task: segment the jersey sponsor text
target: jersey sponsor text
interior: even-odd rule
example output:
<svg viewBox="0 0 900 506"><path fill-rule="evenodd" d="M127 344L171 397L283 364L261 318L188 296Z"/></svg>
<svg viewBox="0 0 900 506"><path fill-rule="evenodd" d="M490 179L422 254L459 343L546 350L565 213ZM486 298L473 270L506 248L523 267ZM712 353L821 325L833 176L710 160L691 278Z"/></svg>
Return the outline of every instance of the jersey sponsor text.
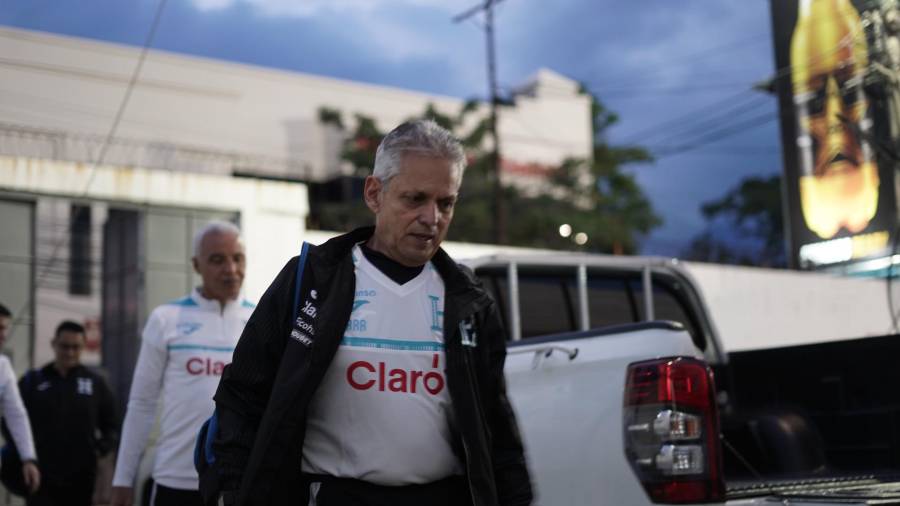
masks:
<svg viewBox="0 0 900 506"><path fill-rule="evenodd" d="M444 389L445 381L443 374L438 368L440 355L436 353L432 359L432 365L433 371L409 370L395 368L389 369L384 361L378 361L377 365L365 360L356 361L349 365L346 374L347 381L351 387L357 390L369 390L375 388L379 391L414 394L427 392L432 395L437 395Z"/></svg>
<svg viewBox="0 0 900 506"><path fill-rule="evenodd" d="M192 357L186 361L186 369L189 374L194 375L221 376L225 367L226 363L222 361L218 361L205 357Z"/></svg>

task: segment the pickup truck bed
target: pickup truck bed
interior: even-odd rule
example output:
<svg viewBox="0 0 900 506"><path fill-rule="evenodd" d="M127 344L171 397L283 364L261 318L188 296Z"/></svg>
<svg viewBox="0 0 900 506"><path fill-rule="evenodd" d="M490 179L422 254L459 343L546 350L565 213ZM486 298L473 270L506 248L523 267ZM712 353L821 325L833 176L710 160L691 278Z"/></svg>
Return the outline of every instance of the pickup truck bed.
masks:
<svg viewBox="0 0 900 506"><path fill-rule="evenodd" d="M680 325L669 322L646 322L535 338L510 344L506 368L509 395L517 413L538 497L537 505L583 505L602 504L635 506L652 504L626 455L623 399L628 365L652 357L700 357L689 335ZM727 483L724 505L730 506L784 504L821 505L900 505L900 475L869 475L788 480L752 480Z"/></svg>
<svg viewBox="0 0 900 506"><path fill-rule="evenodd" d="M700 278L708 281L705 292L680 261L668 259L562 254L500 255L466 260L496 300L511 337L506 372L511 401L516 409L540 505L647 505L655 503L751 505L756 504L900 504L900 484L894 476L873 473L900 469L900 426L895 388L898 373L896 336L876 337L870 332L856 334L856 342L841 334L801 333L810 317L819 325L865 321L869 314L833 300L827 294L840 292L870 309L870 300L842 281L811 275L791 280L807 290L782 290L783 273L736 272L726 267L703 267ZM724 347L706 302L710 297L722 316L732 349ZM709 397L691 394L695 379ZM800 477L791 481L775 481L783 476Z"/></svg>
<svg viewBox="0 0 900 506"><path fill-rule="evenodd" d="M864 476L800 480L792 481L729 483L727 489L728 505L743 505L772 504L773 500L784 504L821 505L849 504L856 505L893 505L900 504L900 476L892 475L879 476L870 475Z"/></svg>

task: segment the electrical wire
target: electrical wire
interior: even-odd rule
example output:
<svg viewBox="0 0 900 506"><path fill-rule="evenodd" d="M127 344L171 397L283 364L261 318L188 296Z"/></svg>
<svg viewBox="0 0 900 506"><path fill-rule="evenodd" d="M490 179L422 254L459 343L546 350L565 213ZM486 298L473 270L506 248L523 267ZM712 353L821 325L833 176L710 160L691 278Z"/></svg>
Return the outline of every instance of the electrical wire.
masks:
<svg viewBox="0 0 900 506"><path fill-rule="evenodd" d="M667 150L654 153L657 158L670 158L673 156L697 149L705 145L771 122L778 118L778 114L767 112L767 113L749 118L743 121L722 128L702 137L694 139L682 145L674 146Z"/></svg>
<svg viewBox="0 0 900 506"><path fill-rule="evenodd" d="M684 152L693 151L718 140L764 124L778 117L778 113L770 112L747 118L748 113L756 112L769 98L752 92L752 90L745 90L737 94L730 96L650 128L633 134L624 140L623 144L636 144L649 145L657 158L669 157Z"/></svg>
<svg viewBox="0 0 900 506"><path fill-rule="evenodd" d="M114 138L139 77L148 53L156 34L167 0L160 0L137 62L127 86L122 100L117 111L112 124L96 159L91 165L85 185L81 193L82 198L88 194L96 176L98 166L102 165L107 153L108 148ZM48 261L48 266L37 275L30 294L15 316L12 325L13 329L20 322L26 310L33 304L36 292L42 286L44 279L56 262L63 244L67 242L64 236L55 245ZM81 212L81 207L75 212Z"/></svg>
<svg viewBox="0 0 900 506"><path fill-rule="evenodd" d="M700 116L710 111L718 111L723 106L730 104L746 95L755 95L752 90L744 90L740 92L700 107L681 115L643 129L633 133L622 140L622 144L631 144L653 136L657 130L669 131L670 127L679 126L683 126L685 122L695 120Z"/></svg>
<svg viewBox="0 0 900 506"><path fill-rule="evenodd" d="M758 33L752 36L743 38L724 44L683 56L677 56L671 59L667 59L668 64L672 64L679 65L683 63L694 63L707 57L712 55L716 55L738 46L743 46L752 41L762 41L768 39L769 33ZM645 82L650 78L664 74L666 71L656 70L651 70L646 74L635 76L629 76L619 75L623 79L616 80L614 75L612 82L607 82L598 89L631 87L637 84L641 84ZM720 72L715 75L721 75Z"/></svg>
<svg viewBox="0 0 900 506"><path fill-rule="evenodd" d="M659 138L652 143L659 144L668 144L679 138L683 138L687 136L701 135L713 129L721 128L730 123L739 121L746 114L759 111L760 107L769 102L770 98L757 95L746 100L722 107L718 112L714 112L693 122L685 124L679 129L667 129L656 135L649 135L644 142L651 143L650 139Z"/></svg>
<svg viewBox="0 0 900 506"><path fill-rule="evenodd" d="M743 82L729 82L725 83L714 83L698 85L663 87L640 87L636 86L625 88L604 90L598 94L619 99L626 98L645 98L648 92L653 93L655 97L662 95L691 94L696 93L705 93L711 90L744 89L751 88L753 83Z"/></svg>
<svg viewBox="0 0 900 506"><path fill-rule="evenodd" d="M816 59L801 63L792 64L776 69L775 72L769 79L774 81L789 76L796 70L815 66L823 59L827 58L844 48L855 43L859 37L864 37L865 33L861 27L854 27L854 30L844 36L836 43L834 47L824 52ZM628 97L628 93L644 93L647 91L654 91L654 89L641 88L634 86L622 85L618 88L621 93L618 98ZM656 91L661 91L665 93L679 92L687 92L694 87L681 87L657 88ZM592 90L604 95L618 90L602 86L592 86ZM717 83L710 85L706 85L706 87L717 88L727 88L741 85L740 83ZM743 86L751 87L753 83L746 83Z"/></svg>
<svg viewBox="0 0 900 506"><path fill-rule="evenodd" d="M733 146L725 145L723 146L701 146L691 150L695 155L710 156L726 156L745 155L749 156L766 155L782 157L781 147L777 146ZM650 152L662 152L671 151L679 146L664 145L662 146L645 146Z"/></svg>
<svg viewBox="0 0 900 506"><path fill-rule="evenodd" d="M663 132L668 133L673 127L682 126L687 122L697 126L693 127L682 128L682 132L712 127L718 130L727 129L725 133L716 134L712 137L713 141L737 133L741 130L731 131L726 124L717 123L717 119L726 116L720 109L731 104L743 112L751 101L747 100L740 105L733 105L734 101L741 99L748 95L757 95L751 87L747 85L747 89L684 114L651 127L643 129L630 135L622 141L624 145L640 143ZM855 42L857 38L865 35L861 28L857 28L840 39L834 47L819 57L824 58ZM793 71L816 64L818 60L808 62L793 64L777 69L770 80L777 80L790 75ZM659 154L666 157L680 153L698 149L694 142L686 142L676 146L669 146ZM752 121L744 128L751 128L766 123L764 119L760 118ZM726 121L736 122L735 125L741 125L737 117L729 116ZM720 111L711 115L706 114L711 111ZM674 138L678 134L670 134L669 139Z"/></svg>

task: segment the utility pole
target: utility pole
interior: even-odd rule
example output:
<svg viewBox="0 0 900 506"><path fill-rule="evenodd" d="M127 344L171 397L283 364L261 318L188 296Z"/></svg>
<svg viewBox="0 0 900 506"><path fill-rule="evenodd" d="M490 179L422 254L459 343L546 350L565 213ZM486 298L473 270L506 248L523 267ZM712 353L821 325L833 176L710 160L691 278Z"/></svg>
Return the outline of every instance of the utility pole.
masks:
<svg viewBox="0 0 900 506"><path fill-rule="evenodd" d="M494 191L494 237L499 244L507 244L506 223L506 209L502 183L501 171L500 141L497 129L498 125L498 91L496 73L496 58L493 13L493 7L503 0L485 0L483 4L473 7L454 17L453 21L458 23L471 17L479 12L484 11L485 17L486 53L488 82L490 102L490 112L489 129L492 140L492 150L490 156L490 164L493 175Z"/></svg>

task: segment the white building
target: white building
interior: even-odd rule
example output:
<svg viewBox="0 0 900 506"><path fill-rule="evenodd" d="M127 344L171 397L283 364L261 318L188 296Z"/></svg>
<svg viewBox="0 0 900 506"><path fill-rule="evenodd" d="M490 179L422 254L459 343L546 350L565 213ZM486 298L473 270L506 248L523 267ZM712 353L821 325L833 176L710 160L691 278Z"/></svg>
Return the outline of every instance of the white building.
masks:
<svg viewBox="0 0 900 506"><path fill-rule="evenodd" d="M319 111L322 106L340 111L347 120L360 113L374 119L384 131L409 118L422 114L429 103L442 113L456 115L464 105L464 100L393 88L150 50L114 142L106 157L107 162L163 169L230 174L236 169L320 182L341 173L337 155L341 144L333 129L319 122ZM0 153L90 162L109 131L139 57L140 48L0 27L0 118ZM503 107L498 128L505 159L514 170L534 165L555 166L568 157L589 158L592 152L590 97L578 93L578 83L543 68L514 95L515 105ZM486 115L487 107L483 104L478 112Z"/></svg>
<svg viewBox="0 0 900 506"><path fill-rule="evenodd" d="M191 234L207 220L221 217L240 223L248 240L247 296L257 299L285 261L299 250L309 210L306 182L323 182L345 173L339 158L343 134L318 120L321 107L339 110L347 120L358 113L374 118L382 131L423 112L429 103L443 114L458 114L465 101L455 98L150 50L114 139L105 142L141 52L139 48L17 29L0 27L0 258L0 301L18 314L8 350L18 371L51 360L50 339L57 323L67 318L87 323L92 333L88 361L108 367L121 400L127 390L140 329L151 307L185 293L197 282L189 263ZM541 70L515 96L515 105L504 106L499 127L506 173L524 182L541 177L541 171L571 157L589 158L592 150L590 97L579 94L577 83L547 70ZM484 103L475 113L487 114Z"/></svg>

